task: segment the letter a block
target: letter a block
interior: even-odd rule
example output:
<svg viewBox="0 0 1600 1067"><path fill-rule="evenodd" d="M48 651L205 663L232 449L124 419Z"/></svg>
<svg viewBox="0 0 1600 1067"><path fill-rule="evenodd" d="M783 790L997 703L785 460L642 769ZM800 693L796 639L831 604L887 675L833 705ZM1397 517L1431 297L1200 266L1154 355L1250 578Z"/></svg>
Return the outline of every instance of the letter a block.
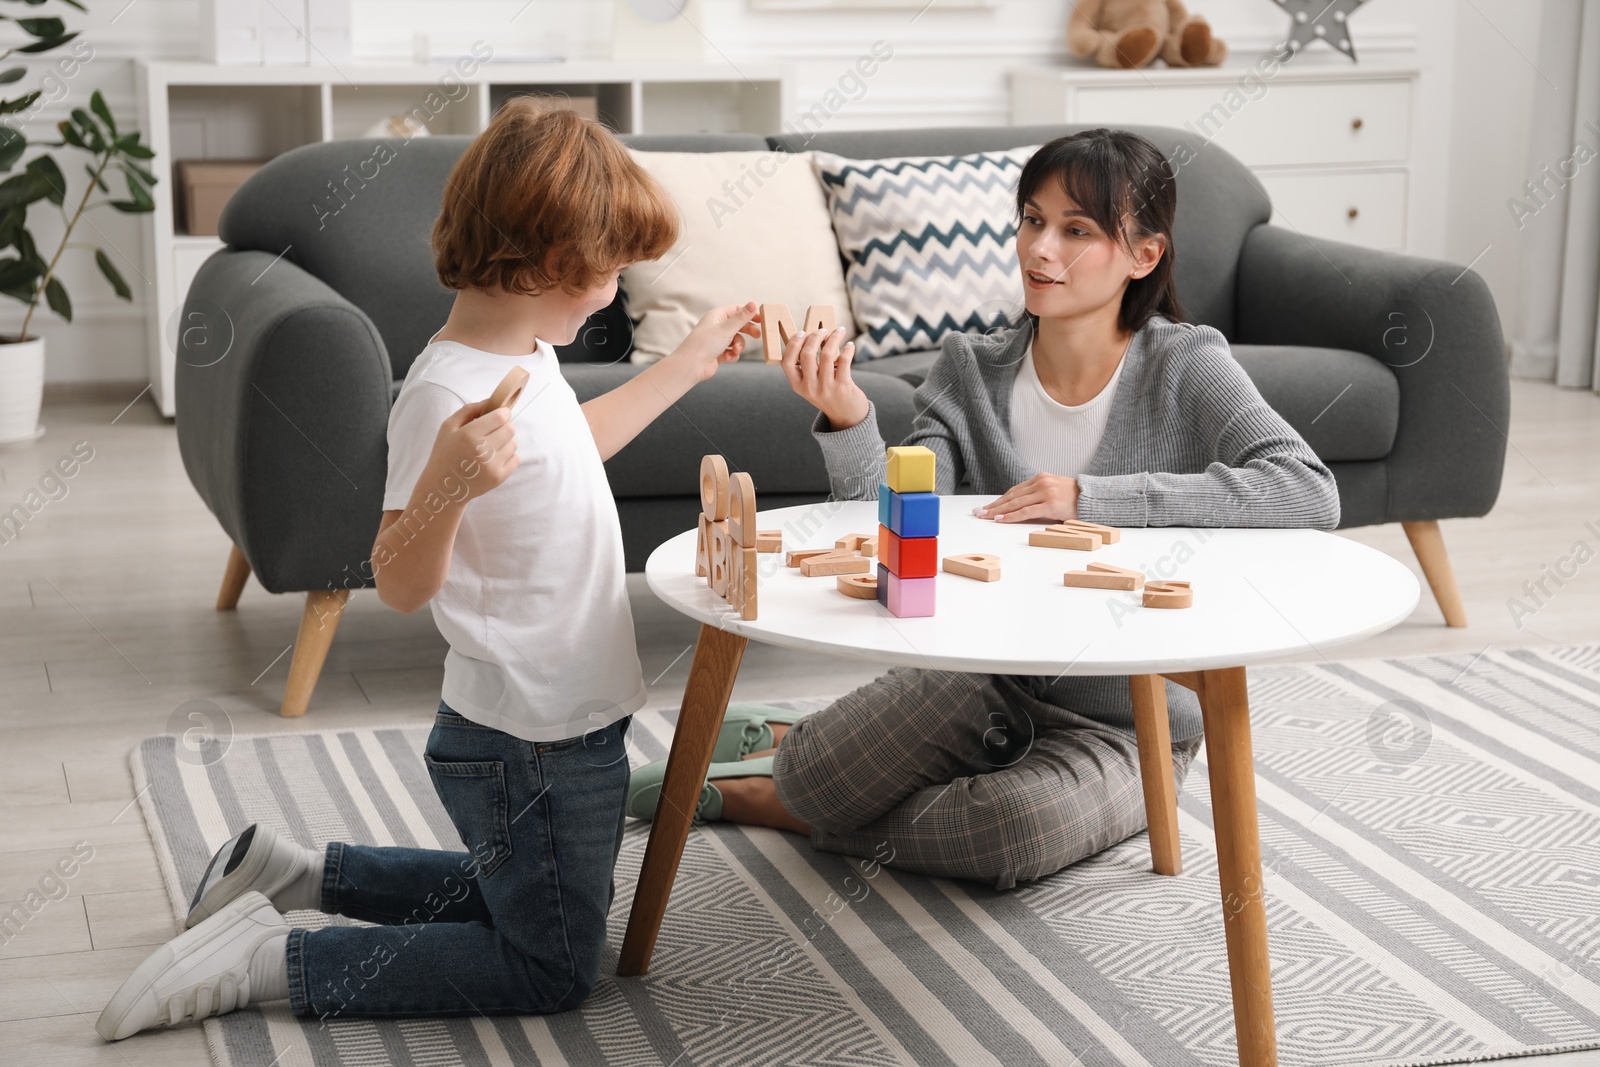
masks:
<svg viewBox="0 0 1600 1067"><path fill-rule="evenodd" d="M935 486L935 453L923 446L898 446L887 448L887 484L892 491L902 494L915 493L933 493Z"/></svg>

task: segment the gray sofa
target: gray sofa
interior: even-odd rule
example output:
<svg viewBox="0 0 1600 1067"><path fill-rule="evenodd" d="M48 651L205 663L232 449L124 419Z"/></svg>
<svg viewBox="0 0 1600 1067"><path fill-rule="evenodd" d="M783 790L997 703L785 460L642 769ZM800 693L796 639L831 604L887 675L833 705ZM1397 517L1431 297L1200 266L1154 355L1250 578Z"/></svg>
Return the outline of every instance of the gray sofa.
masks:
<svg viewBox="0 0 1600 1067"><path fill-rule="evenodd" d="M435 279L426 242L446 175L468 139L436 137L387 142L394 156L371 177L375 142L358 140L306 146L272 160L236 192L220 222L227 248L204 263L191 288L184 319L213 328L183 331L176 381L179 444L190 479L236 544L218 604L230 608L251 571L269 591L307 593L307 605L283 711L303 714L348 590L371 584L366 563L380 517L388 407L412 360L446 316L451 297ZM1504 458L1508 387L1498 313L1482 279L1459 266L1318 239L1269 224L1270 202L1251 172L1223 151L1174 128L1135 128L1166 152L1193 155L1178 173L1177 276L1181 299L1192 317L1221 331L1267 400L1299 430L1337 476L1344 526L1403 522L1450 624L1465 624L1436 520L1484 515L1496 501ZM753 476L763 508L822 499L828 480L809 432L812 414L774 367L745 363L724 367L606 464L622 520L628 567L639 570L652 547L696 521L698 458L713 449ZM1046 141L1083 125L778 134L714 134L623 138L640 151L821 150L862 158L993 150ZM637 370L626 360L631 328L618 300L560 352L564 371L582 400L611 389ZM936 353L924 351L863 364L857 378L878 408L886 437L896 441L912 424L912 392ZM763 299L764 293L728 293L727 300Z"/></svg>

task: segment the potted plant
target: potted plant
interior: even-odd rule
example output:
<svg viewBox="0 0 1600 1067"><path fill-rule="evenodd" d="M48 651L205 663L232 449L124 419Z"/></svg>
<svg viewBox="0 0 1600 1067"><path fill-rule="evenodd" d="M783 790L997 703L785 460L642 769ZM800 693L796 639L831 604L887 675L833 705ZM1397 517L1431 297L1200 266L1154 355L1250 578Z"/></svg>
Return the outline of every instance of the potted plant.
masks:
<svg viewBox="0 0 1600 1067"><path fill-rule="evenodd" d="M144 163L154 157L136 131L120 130L98 89L91 94L88 108L73 108L70 118L57 123L60 141L31 141L15 126L0 124L0 173L10 172L28 156L21 170L0 182L0 293L26 305L21 327L16 337L0 336L0 444L32 440L44 431L38 424L44 376L44 340L31 331L41 303L70 323L73 305L57 271L67 248L92 249L99 270L120 299L131 300L133 294L107 253L95 245L72 241L78 224L87 212L105 205L122 212L145 213L155 208L150 189L158 181ZM16 53L39 54L59 47L77 36L56 17L18 17L0 14L0 20L12 22L35 40L0 53L0 61ZM46 200L61 213L63 234L48 257L41 252L27 223L31 207ZM50 152L29 149L72 149L85 155L86 186L81 194L71 194L60 166ZM42 95L37 91L0 101L0 123L33 107ZM15 83L27 75L27 67L16 66L0 71L0 85ZM127 189L126 199L112 195L109 179L118 179ZM43 0L5 0L36 8ZM61 0L82 11L78 0Z"/></svg>

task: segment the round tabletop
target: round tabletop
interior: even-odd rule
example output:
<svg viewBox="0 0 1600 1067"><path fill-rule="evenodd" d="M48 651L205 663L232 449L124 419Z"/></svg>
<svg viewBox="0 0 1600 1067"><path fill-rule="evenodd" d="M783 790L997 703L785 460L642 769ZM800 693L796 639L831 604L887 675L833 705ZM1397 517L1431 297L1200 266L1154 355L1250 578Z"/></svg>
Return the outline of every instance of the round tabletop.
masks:
<svg viewBox="0 0 1600 1067"><path fill-rule="evenodd" d="M1303 529L1122 528L1120 540L1091 552L1029 546L1028 533L1044 528L1037 524L1001 524L973 516L972 509L993 497L942 497L938 556L986 552L1000 557L1001 579L988 583L942 571L936 576L936 615L898 619L877 602L853 599L837 591L835 577L805 578L778 553L759 556L758 618L746 622L693 571L697 531L687 531L658 546L645 565L648 585L666 604L694 619L753 640L873 662L985 673L1072 675L1145 674L1243 666L1293 653L1319 654L1333 646L1381 632L1406 618L1418 602L1419 586L1410 569L1377 550L1327 532ZM759 512L758 529L782 529L784 550L830 547L846 533L877 534L876 501L832 501ZM1139 569L1149 577L1191 581L1194 606L1184 609L1143 608L1140 593L1064 586L1063 572L1082 569L1093 560Z"/></svg>

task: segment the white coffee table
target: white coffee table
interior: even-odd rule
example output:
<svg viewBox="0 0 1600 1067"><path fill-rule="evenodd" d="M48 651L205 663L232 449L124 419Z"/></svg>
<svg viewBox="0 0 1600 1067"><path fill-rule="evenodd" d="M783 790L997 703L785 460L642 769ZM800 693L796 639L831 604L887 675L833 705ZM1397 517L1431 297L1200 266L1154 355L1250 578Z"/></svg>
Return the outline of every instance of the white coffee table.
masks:
<svg viewBox="0 0 1600 1067"><path fill-rule="evenodd" d="M1154 871L1171 876L1182 870L1164 677L1197 692L1202 706L1239 1059L1247 1067L1277 1063L1245 667L1287 654L1320 655L1333 646L1381 632L1408 617L1418 600L1419 586L1409 569L1382 553L1342 537L1311 530L1124 528L1119 542L1090 553L1028 546L1030 526L1003 525L973 517L972 508L993 498L952 496L942 500L939 556L982 551L1000 556L1003 578L991 584L941 572L935 617L898 619L877 604L840 595L832 578L804 578L778 555L762 555L758 619L744 621L694 573L695 530L659 545L646 564L647 581L658 598L702 624L619 963L619 975L645 973L744 649L749 639L880 663L960 671L1041 675L1129 675ZM853 501L803 505L759 513L759 528L784 530L784 548L828 547L846 533L877 531L876 502ZM1143 608L1136 593L1065 587L1061 575L1094 560L1193 582L1194 605L1182 610Z"/></svg>

